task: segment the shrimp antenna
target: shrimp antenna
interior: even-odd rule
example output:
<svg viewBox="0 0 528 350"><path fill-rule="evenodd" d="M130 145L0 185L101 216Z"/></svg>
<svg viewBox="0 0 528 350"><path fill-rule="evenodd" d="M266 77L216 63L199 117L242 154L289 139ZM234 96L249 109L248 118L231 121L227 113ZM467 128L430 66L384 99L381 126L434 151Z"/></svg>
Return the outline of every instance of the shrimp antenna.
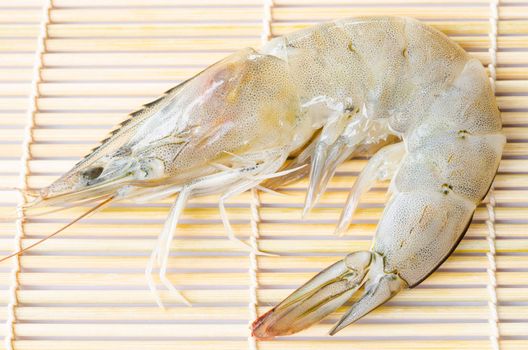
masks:
<svg viewBox="0 0 528 350"><path fill-rule="evenodd" d="M5 257L0 259L0 263L15 256L18 256L51 238L55 236L80 220L100 209L111 202L114 198L116 197L112 196L107 199L103 201L79 216L70 222L53 233L22 249Z"/></svg>

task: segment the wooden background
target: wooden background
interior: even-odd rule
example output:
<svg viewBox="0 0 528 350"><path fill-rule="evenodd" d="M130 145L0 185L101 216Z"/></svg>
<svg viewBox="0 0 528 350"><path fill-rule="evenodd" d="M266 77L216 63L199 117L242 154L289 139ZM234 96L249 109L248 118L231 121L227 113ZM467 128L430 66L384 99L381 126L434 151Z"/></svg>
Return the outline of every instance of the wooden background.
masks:
<svg viewBox="0 0 528 350"><path fill-rule="evenodd" d="M365 196L348 235L340 239L331 234L347 192L366 160L348 161L331 182L329 191L305 222L300 217L306 180L284 189L290 196L279 197L264 193L245 193L230 202L228 211L238 234L264 250L276 252L280 257L253 257L226 240L213 196L192 201L173 244L169 277L195 305L191 308L182 306L169 293L162 293L169 309L159 310L148 291L142 272L168 210L170 200L142 205L124 202L111 206L19 258L0 265L0 337L14 333L12 347L21 350L54 349L274 349L493 349L494 324L498 325L499 349L528 349L528 1L503 0L499 6L496 90L508 141L495 185L495 203L480 206L466 237L442 268L414 290L403 292L386 305L334 337L325 335L338 315L293 337L255 344L249 337L248 325L255 311L265 311L313 274L350 251L367 248L384 203L385 182ZM260 0L54 0L48 12L44 0L0 0L0 187L0 216L8 216L23 199L9 186L43 187L69 168L128 113L218 59L239 48L260 45L262 34L280 35L316 22L357 15L407 15L417 17L444 31L486 65L490 63L490 2L483 0L373 0L278 0L273 3ZM86 209L80 208L22 221L0 222L0 251L3 256L15 250L17 231L24 246L44 236ZM490 213L494 214L496 238L490 236Z"/></svg>

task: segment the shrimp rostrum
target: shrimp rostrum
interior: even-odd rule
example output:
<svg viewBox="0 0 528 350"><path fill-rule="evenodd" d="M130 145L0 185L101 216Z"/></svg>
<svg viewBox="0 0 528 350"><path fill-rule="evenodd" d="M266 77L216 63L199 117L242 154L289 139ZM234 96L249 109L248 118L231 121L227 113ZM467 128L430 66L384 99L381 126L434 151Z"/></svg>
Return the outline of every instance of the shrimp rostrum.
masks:
<svg viewBox="0 0 528 350"><path fill-rule="evenodd" d="M116 200L127 199L145 201L177 194L146 271L150 287L156 289L151 274L155 265L159 265L160 280L169 290L179 293L165 276L170 243L175 233L179 218L189 198L218 193L220 214L229 238L239 243L230 226L224 204L229 198L252 188L267 190L308 175L309 183L305 204L305 213L313 207L341 163L361 152L369 151L372 156L352 188L337 226L338 234L346 231L362 194L379 180L391 180L390 197L378 226L373 245L369 251L353 252L316 276L253 324L253 336L265 338L295 333L318 321L354 297L356 301L333 329L332 334L358 319L386 301L402 289L416 286L436 269L455 248L467 229L476 207L488 191L497 170L505 140L501 130L500 116L484 68L443 34L415 20L407 18L380 17L346 19L324 24L273 39L260 50L245 49L231 55L169 91L133 114L103 143L58 180L40 191L28 209L54 205L74 205L94 203L97 208Z"/></svg>

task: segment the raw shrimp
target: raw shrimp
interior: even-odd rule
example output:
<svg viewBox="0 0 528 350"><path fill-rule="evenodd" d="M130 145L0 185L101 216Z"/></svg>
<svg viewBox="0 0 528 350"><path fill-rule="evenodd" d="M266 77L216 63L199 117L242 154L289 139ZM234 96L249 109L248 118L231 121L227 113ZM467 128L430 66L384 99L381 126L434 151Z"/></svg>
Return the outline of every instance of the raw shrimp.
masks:
<svg viewBox="0 0 528 350"><path fill-rule="evenodd" d="M147 200L178 194L150 259L146 273L150 288L156 291L151 272L158 262L161 283L187 301L165 277L170 246L181 213L190 197L219 193L219 210L228 236L237 243L223 205L229 198L252 188L272 188L309 174L310 182L305 203L305 213L313 207L338 165L361 150L373 150L387 144L375 153L353 187L338 225L338 232L345 232L360 195L378 179L392 179L392 196L379 225L374 246L370 251L353 253L324 271L294 293L282 303L255 322L253 332L256 337L265 338L296 332L319 320L349 299L364 284L368 290L340 322L334 332L362 316L388 299L402 288L415 286L435 270L457 245L468 226L476 206L485 195L496 173L505 139L501 132L501 121L483 67L441 33L415 20L407 18L380 17L347 19L320 25L272 40L260 50L244 49L213 65L131 115L112 135L67 173L39 193L28 209L52 205L96 204L91 211L120 199Z"/></svg>

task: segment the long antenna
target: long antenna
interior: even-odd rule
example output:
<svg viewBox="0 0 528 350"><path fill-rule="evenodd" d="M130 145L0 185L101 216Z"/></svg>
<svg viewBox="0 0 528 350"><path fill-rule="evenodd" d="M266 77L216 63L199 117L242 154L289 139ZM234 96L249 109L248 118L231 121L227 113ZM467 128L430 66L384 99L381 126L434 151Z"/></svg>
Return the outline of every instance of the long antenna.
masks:
<svg viewBox="0 0 528 350"><path fill-rule="evenodd" d="M51 238L55 236L66 229L85 217L103 207L115 198L112 196L97 205L73 220L64 226L53 233L26 247L12 254L0 259L0 263L13 257L20 255L29 250Z"/></svg>

